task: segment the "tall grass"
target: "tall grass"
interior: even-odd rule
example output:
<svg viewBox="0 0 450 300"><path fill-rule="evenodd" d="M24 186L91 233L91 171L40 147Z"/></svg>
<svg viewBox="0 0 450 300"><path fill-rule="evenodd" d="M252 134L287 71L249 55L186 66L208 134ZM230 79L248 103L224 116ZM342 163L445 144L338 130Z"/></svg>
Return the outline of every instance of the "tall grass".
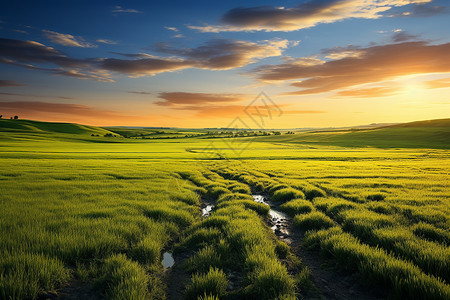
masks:
<svg viewBox="0 0 450 300"><path fill-rule="evenodd" d="M323 253L332 256L335 261L342 267L354 271L358 270L365 276L366 280L376 282L387 285L394 291L396 298L419 299L447 299L450 295L450 287L436 277L424 274L418 267L411 263L396 258L391 256L386 252L378 248L373 248L360 242L348 233L339 233L333 230L328 229L316 232L310 232L306 237L306 245L320 245Z"/></svg>
<svg viewBox="0 0 450 300"><path fill-rule="evenodd" d="M208 272L204 274L198 273L193 276L190 283L186 289L186 299L191 299L195 300L200 297L204 295L210 295L214 297L220 298L224 296L228 285L228 281L225 274L221 269L211 268Z"/></svg>
<svg viewBox="0 0 450 300"><path fill-rule="evenodd" d="M278 202L285 202L290 200L299 198L303 199L305 198L304 193L300 191L292 188L281 188L283 189L279 189L274 192L272 198L271 196L271 201Z"/></svg>

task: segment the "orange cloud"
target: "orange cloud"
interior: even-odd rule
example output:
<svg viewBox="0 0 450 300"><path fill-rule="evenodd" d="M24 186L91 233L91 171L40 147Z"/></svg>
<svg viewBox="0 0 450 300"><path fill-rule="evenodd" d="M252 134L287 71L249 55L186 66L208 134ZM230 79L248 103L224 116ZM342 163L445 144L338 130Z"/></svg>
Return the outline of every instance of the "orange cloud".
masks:
<svg viewBox="0 0 450 300"><path fill-rule="evenodd" d="M361 98L378 97L389 96L397 93L399 91L398 90L394 88L384 87L376 87L372 88L360 89L339 91L336 96L353 97Z"/></svg>
<svg viewBox="0 0 450 300"><path fill-rule="evenodd" d="M418 41L367 47L368 48L358 48L358 55L334 60L317 60L313 63L302 58L277 65L267 65L259 67L252 72L262 81L280 81L298 79L302 79L290 85L303 89L295 92L285 93L291 95L298 95L322 93L363 84L379 82L407 75L450 72L450 43L435 45L431 45L426 42Z"/></svg>
<svg viewBox="0 0 450 300"><path fill-rule="evenodd" d="M164 106L178 105L181 104L185 105L187 104L192 105L225 103L232 102L238 102L246 100L246 95L236 94L197 93L180 92L163 92L158 94L158 97L165 100L163 101L156 102L156 104Z"/></svg>
<svg viewBox="0 0 450 300"><path fill-rule="evenodd" d="M0 101L0 109L4 115L17 115L23 119L36 119L46 121L56 121L71 122L98 125L104 125L115 124L119 125L128 124L138 124L149 120L150 119L140 116L129 116L118 112L94 108L86 105L61 103L25 101Z"/></svg>
<svg viewBox="0 0 450 300"><path fill-rule="evenodd" d="M248 109L248 106L244 105L225 105L227 106L215 105L203 106L183 106L175 108L181 110L185 110L197 112L194 115L201 118L231 118L245 115L245 109ZM325 111L307 110L293 110L283 109L282 112L284 114L312 114L325 113ZM265 112L270 110L274 111L280 108L272 105L263 105L254 107L257 110L258 116L260 112ZM288 105L281 105L281 107L285 107Z"/></svg>
<svg viewBox="0 0 450 300"><path fill-rule="evenodd" d="M426 88L432 89L439 88L449 88L450 86L450 78L444 78L442 79L438 79L424 82Z"/></svg>

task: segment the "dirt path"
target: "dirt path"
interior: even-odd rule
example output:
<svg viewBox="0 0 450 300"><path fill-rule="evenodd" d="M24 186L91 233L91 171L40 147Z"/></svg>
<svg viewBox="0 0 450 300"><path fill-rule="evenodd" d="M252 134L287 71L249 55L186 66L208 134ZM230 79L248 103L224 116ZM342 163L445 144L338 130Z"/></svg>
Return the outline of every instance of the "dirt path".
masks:
<svg viewBox="0 0 450 300"><path fill-rule="evenodd" d="M176 253L173 257L175 261L174 265L166 270L165 279L166 284L167 288L167 300L175 300L184 299L185 288L189 281L190 277L182 267L185 261L189 258L191 254L187 252L183 252L181 253Z"/></svg>
<svg viewBox="0 0 450 300"><path fill-rule="evenodd" d="M41 299L45 299L72 300L76 300L80 299L87 300L99 300L103 298L98 295L98 291L95 290L94 286L90 283L83 282L79 281L73 281L64 287L56 293L49 292L38 298Z"/></svg>
<svg viewBox="0 0 450 300"><path fill-rule="evenodd" d="M364 300L376 300L387 299L387 295L382 288L369 288L361 284L359 278L358 274L341 271L335 269L322 267L327 262L319 255L318 251L309 250L305 249L302 244L305 232L293 226L292 218L287 217L279 219L274 218L270 218L268 223L272 228L279 239L288 243L291 247L292 252L302 259L303 265L307 266L311 273L310 278L316 288L316 291L309 291L303 295L302 299L324 299L347 300L353 299ZM264 201L271 206L271 211L279 212L278 206L270 201Z"/></svg>

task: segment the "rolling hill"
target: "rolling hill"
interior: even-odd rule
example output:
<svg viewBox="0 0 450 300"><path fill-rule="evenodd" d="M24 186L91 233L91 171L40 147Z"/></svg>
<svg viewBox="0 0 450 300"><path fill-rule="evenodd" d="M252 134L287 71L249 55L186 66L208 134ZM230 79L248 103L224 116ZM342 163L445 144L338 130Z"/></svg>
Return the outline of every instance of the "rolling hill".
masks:
<svg viewBox="0 0 450 300"><path fill-rule="evenodd" d="M59 133L66 134L89 135L104 135L108 133L112 133L111 131L98 127L93 126L83 125L72 123L67 123L45 122L29 120L20 120L0 119L0 132L14 132L37 133Z"/></svg>
<svg viewBox="0 0 450 300"><path fill-rule="evenodd" d="M327 145L349 147L367 147L390 148L423 148L450 149L450 119L440 119L434 120L420 121L393 125L379 128L363 130L347 130L323 132L318 132L312 131L305 133L298 133L294 135L285 135L256 138L257 141L289 143L308 144Z"/></svg>

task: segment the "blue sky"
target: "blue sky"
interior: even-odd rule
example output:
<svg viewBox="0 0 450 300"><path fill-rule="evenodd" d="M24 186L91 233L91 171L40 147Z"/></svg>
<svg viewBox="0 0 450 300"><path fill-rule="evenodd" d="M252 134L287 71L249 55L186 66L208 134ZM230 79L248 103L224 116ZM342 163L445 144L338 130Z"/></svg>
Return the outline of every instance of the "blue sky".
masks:
<svg viewBox="0 0 450 300"><path fill-rule="evenodd" d="M188 127L219 127L242 114L242 110L260 91L265 91L285 112L284 116L272 121L271 127L342 126L379 122L395 122L448 117L449 69L447 65L450 21L449 2L442 0L360 0L211 2L207 1L17 1L2 2L0 16L0 115L18 114L25 118L107 125L177 126ZM399 51L406 51L412 66L402 61ZM389 57L399 57L393 63ZM379 64L380 68L369 74Z"/></svg>

